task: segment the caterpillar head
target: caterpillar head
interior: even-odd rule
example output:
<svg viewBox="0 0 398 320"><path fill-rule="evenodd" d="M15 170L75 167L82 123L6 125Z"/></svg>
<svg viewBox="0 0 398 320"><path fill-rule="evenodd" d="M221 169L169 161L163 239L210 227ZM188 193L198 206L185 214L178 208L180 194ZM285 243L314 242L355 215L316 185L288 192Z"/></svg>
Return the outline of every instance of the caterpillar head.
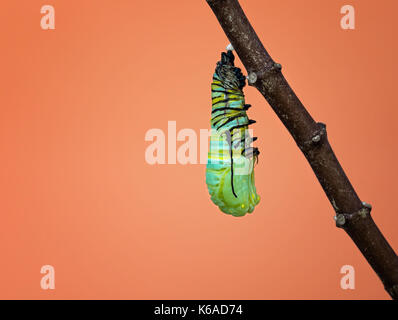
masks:
<svg viewBox="0 0 398 320"><path fill-rule="evenodd" d="M229 89L237 89L242 90L245 85L246 77L242 74L241 69L234 66L234 60L235 58L231 50L228 50L226 53L222 52L221 59L217 64L215 72L223 83L224 86Z"/></svg>

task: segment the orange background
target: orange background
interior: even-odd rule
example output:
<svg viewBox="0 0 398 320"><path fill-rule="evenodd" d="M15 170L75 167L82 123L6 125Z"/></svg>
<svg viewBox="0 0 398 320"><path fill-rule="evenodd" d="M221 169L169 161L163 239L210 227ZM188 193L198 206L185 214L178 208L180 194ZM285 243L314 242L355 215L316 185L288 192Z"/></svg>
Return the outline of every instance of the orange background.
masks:
<svg viewBox="0 0 398 320"><path fill-rule="evenodd" d="M0 298L77 299L357 299L388 299L380 281L347 235L335 227L332 208L304 157L269 106L254 88L246 88L246 101L254 106L248 115L258 123L253 127L261 153L256 172L256 185L262 200L252 215L237 219L221 213L210 200L205 186L205 165L148 165L145 161L145 133L152 128L167 130L167 121L177 121L177 130L208 128L211 108L210 83L215 64L228 42L205 0L189 1L8 0L3 2L0 15L1 67L0 151L0 252ZM397 104L394 74L398 72L396 56L397 1L241 0L241 4L270 54L283 65L283 73L315 119L327 124L331 144L361 199L373 204L373 217L393 247L398 250L398 218L395 205L398 155L396 147ZM340 28L340 7L350 3L356 8L356 31L345 31ZM45 4L54 5L56 30L43 31L40 27L40 7ZM354 266L356 273L356 290L342 290L340 268L346 264ZM47 263L55 267L55 290L42 291L40 268Z"/></svg>

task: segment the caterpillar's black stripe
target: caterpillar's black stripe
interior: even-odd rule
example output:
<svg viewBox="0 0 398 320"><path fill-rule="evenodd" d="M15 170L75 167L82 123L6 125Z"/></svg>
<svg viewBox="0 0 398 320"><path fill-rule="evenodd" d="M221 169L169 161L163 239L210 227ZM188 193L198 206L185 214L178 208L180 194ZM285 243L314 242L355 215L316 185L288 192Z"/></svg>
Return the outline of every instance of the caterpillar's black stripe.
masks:
<svg viewBox="0 0 398 320"><path fill-rule="evenodd" d="M233 121L238 118L242 117L242 115L238 114L238 115L228 118L227 120L218 127L217 126L217 130L218 130L222 127L226 125L228 123ZM219 120L215 123L213 124L215 125L221 121L223 119Z"/></svg>
<svg viewBox="0 0 398 320"><path fill-rule="evenodd" d="M218 88L220 88L226 91L226 87L225 89L221 84L213 83L212 85ZM226 92L230 94L232 93L228 92Z"/></svg>
<svg viewBox="0 0 398 320"><path fill-rule="evenodd" d="M214 126L218 124L221 121L226 119L225 115L224 113L220 113L222 114L215 115L212 120L214 121L215 120L220 117L221 118L214 122L213 123ZM225 122L223 125L223 126L229 122L237 118L244 116L245 115L241 112L239 112L239 113L232 117L229 117L230 121Z"/></svg>
<svg viewBox="0 0 398 320"><path fill-rule="evenodd" d="M254 120L249 119L248 122L248 123L237 125L230 128L229 129L230 133L231 132L235 129L237 129L248 126L248 125L256 123L256 121Z"/></svg>
<svg viewBox="0 0 398 320"><path fill-rule="evenodd" d="M231 94L242 97L244 97L244 95L242 94L236 93L232 93L224 90L218 91L220 90L213 90L213 89L210 91L218 93ZM220 86L218 86L221 88L224 88Z"/></svg>
<svg viewBox="0 0 398 320"><path fill-rule="evenodd" d="M219 111L231 110L232 111L240 111L245 110L247 109L228 107L223 107L221 108L220 108L212 110L212 114Z"/></svg>
<svg viewBox="0 0 398 320"><path fill-rule="evenodd" d="M228 98L227 96L227 98L216 102L212 104L214 106L221 103L228 103L230 101L238 101L241 99L239 98Z"/></svg>
<svg viewBox="0 0 398 320"><path fill-rule="evenodd" d="M217 88L217 89L219 88L224 90L216 90L212 89L211 92L214 93L223 93L229 95L235 95L240 97L244 97L244 94L239 93L235 92L231 92L227 91L226 90L223 86L213 83L213 86Z"/></svg>
<svg viewBox="0 0 398 320"><path fill-rule="evenodd" d="M231 133L229 132L227 132L227 141L229 145L230 149L231 168L231 187L233 195L237 198L237 196L234 189L233 176L234 176L233 165L233 159L232 142Z"/></svg>
<svg viewBox="0 0 398 320"><path fill-rule="evenodd" d="M218 111L230 110L235 111L246 111L252 106L247 104L242 108L226 107L219 108L215 109L212 110L212 114Z"/></svg>

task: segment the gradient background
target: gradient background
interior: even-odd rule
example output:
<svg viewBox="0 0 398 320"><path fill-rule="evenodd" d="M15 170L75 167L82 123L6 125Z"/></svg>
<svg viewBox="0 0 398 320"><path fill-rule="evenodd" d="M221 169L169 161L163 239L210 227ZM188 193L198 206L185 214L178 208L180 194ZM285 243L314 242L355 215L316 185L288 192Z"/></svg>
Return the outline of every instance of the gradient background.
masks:
<svg viewBox="0 0 398 320"><path fill-rule="evenodd" d="M148 165L145 161L145 133L152 128L167 130L167 121L177 120L177 128L208 128L211 108L210 83L215 64L228 42L205 0L189 1L8 0L2 2L0 13L1 68L0 152L0 298L79 299L382 299L389 298L377 277L348 236L334 225L332 208L304 157L259 92L249 86L245 91L247 102L253 105L248 115L258 122L253 127L261 153L256 172L256 185L262 200L252 215L240 219L222 214L209 198L205 185L205 165ZM374 219L394 248L398 249L398 207L391 202L397 197L398 161L396 142L397 109L395 79L398 69L396 62L397 1L344 0L241 0L241 4L271 56L283 65L283 73L314 118L327 124L330 141L342 165L362 200L372 203ZM345 31L340 28L340 7L350 3L356 8L356 31ZM54 5L56 30L45 31L40 28L40 7L46 4ZM342 290L340 268L348 263L356 269L356 290ZM47 263L55 267L55 290L42 291L40 268Z"/></svg>

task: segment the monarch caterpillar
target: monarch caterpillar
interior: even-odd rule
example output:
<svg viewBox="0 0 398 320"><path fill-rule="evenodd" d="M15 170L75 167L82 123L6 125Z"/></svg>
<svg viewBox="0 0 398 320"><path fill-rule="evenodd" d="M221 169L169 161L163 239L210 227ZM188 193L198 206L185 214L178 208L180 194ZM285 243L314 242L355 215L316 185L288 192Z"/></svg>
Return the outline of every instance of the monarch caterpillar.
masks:
<svg viewBox="0 0 398 320"><path fill-rule="evenodd" d="M250 146L257 138L251 138L248 132L248 126L256 122L249 119L246 112L250 107L245 101L243 91L246 80L240 69L234 66L234 55L227 47L227 52L222 52L221 59L217 64L211 86L212 108L210 145L206 170L206 182L211 199L224 213L236 216L243 216L247 213L251 213L259 202L261 198L257 195L254 181L254 163L258 160L259 150Z"/></svg>

